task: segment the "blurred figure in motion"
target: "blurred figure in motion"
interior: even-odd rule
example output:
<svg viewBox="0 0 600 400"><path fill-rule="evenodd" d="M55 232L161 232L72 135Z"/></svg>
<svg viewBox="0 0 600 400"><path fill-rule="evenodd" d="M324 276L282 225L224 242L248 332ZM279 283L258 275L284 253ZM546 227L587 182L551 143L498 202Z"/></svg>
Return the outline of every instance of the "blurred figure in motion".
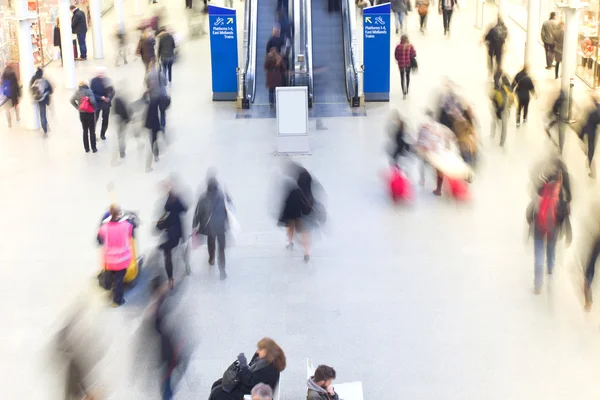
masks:
<svg viewBox="0 0 600 400"><path fill-rule="evenodd" d="M90 82L90 88L94 95L96 104L95 117L95 121L99 121L100 113L102 113L102 122L100 136L101 140L106 140L106 133L108 128L110 112L113 96L114 98L115 92L113 87L106 76L106 67L98 67L96 75Z"/></svg>
<svg viewBox="0 0 600 400"><path fill-rule="evenodd" d="M98 232L97 237L98 243L103 246L103 256L105 268L104 279L105 277L105 288L113 290L113 307L117 307L125 303L123 281L126 272L132 260L133 255L130 244L134 234L134 227L128 220L120 221L121 209L116 205L110 206L110 221L102 224Z"/></svg>
<svg viewBox="0 0 600 400"><path fill-rule="evenodd" d="M307 384L308 388L307 395L307 400L338 400L339 398L332 385L333 381L336 377L336 372L332 367L325 365L319 365L314 372L314 376L308 379Z"/></svg>
<svg viewBox="0 0 600 400"><path fill-rule="evenodd" d="M420 31L423 35L424 34L427 27L427 20L430 3L430 0L416 0L415 4L415 8L416 6L419 17Z"/></svg>
<svg viewBox="0 0 600 400"><path fill-rule="evenodd" d="M464 162L473 167L476 165L478 148L477 139L477 135L472 118L469 118L470 113L465 116L462 115L455 119L453 126L453 132L455 133L460 155Z"/></svg>
<svg viewBox="0 0 600 400"><path fill-rule="evenodd" d="M489 29L484 37L484 41L488 48L488 69L490 74L494 74L494 70L499 71L502 66L502 58L504 47L508 34L507 28L502 19L499 17L495 26ZM495 61L495 69L494 67L494 59Z"/></svg>
<svg viewBox="0 0 600 400"><path fill-rule="evenodd" d="M534 170L533 183L535 194L527 210L527 220L534 238L534 289L536 294L540 293L543 282L544 256L546 259L548 275L552 275L555 264L555 257L556 243L561 233L565 234L567 246L571 243L572 236L569 218L570 211L571 193L570 180L566 165L558 156L554 155L550 159Z"/></svg>
<svg viewBox="0 0 600 400"><path fill-rule="evenodd" d="M117 130L118 144L118 149L120 158L124 158L126 154L126 139L125 135L127 126L131 121L131 113L127 102L121 95L117 95L114 99L115 107L115 113L118 117L118 126Z"/></svg>
<svg viewBox="0 0 600 400"><path fill-rule="evenodd" d="M164 240L159 246L164 254L166 274L167 274L169 286L172 290L174 287L173 269L172 256L172 251L177 247L184 236L183 231L182 217L187 211L187 206L174 190L172 182L168 181L164 183L167 191L167 198L164 207L164 213L156 224L156 228L160 231L165 231L165 236Z"/></svg>
<svg viewBox="0 0 600 400"><path fill-rule="evenodd" d="M400 43L395 47L395 57L400 72L403 97L406 98L409 89L410 81L410 73L413 66L413 61L416 56L416 51L413 46L409 41L407 35L402 35Z"/></svg>
<svg viewBox="0 0 600 400"><path fill-rule="evenodd" d="M390 133L393 139L390 150L390 162L394 165L398 165L399 158L408 155L411 151L411 147L406 141L405 123L397 109L392 111L391 118L391 122Z"/></svg>
<svg viewBox="0 0 600 400"><path fill-rule="evenodd" d="M201 195L197 204L193 220L192 227L194 231L207 237L208 262L211 267L215 264L215 255L216 247L218 244L218 263L221 281L226 279L226 260L225 256L226 242L226 234L229 230L228 209L232 203L230 198L219 186L217 179L213 176L208 176L207 182L206 192Z"/></svg>
<svg viewBox="0 0 600 400"><path fill-rule="evenodd" d="M154 60L148 65L148 69L145 80L147 89L146 93L149 101L146 117L146 127L150 130L151 136L150 135L151 150L156 163L159 159L159 148L157 142L158 132L162 131L165 136L166 116L166 110L170 104L170 99L167 94L166 85L166 79L160 70L157 69Z"/></svg>
<svg viewBox="0 0 600 400"><path fill-rule="evenodd" d="M541 39L544 45L546 60L546 68L547 70L551 69L553 64L554 58L554 54L556 43L555 31L557 29L556 12L551 12L548 20L543 23L541 29Z"/></svg>
<svg viewBox="0 0 600 400"><path fill-rule="evenodd" d="M310 262L311 238L311 225L321 223L323 218L322 214L323 212L321 205L317 201L313 193L313 179L310 173L304 168L295 164L292 168L296 176L295 181L288 190L279 218L279 223L286 227L288 243L286 247L291 250L294 246L294 236L296 232L300 235L300 239L304 252L304 262Z"/></svg>
<svg viewBox="0 0 600 400"><path fill-rule="evenodd" d="M162 67L162 72L168 80L168 84L172 84L172 67L174 62L176 45L174 38L172 34L169 29L165 27L160 27L158 37L158 55L161 67Z"/></svg>
<svg viewBox="0 0 600 400"><path fill-rule="evenodd" d="M499 67L495 73L494 82L494 86L490 96L493 116L492 117L491 136L495 137L498 126L500 124L500 146L504 147L507 131L507 127L510 110L514 101L514 97L509 80Z"/></svg>
<svg viewBox="0 0 600 400"><path fill-rule="evenodd" d="M141 37L135 54L140 56L144 64L146 73L148 71L151 62L156 60L155 45L156 42L151 28L149 27L144 29Z"/></svg>
<svg viewBox="0 0 600 400"><path fill-rule="evenodd" d="M563 50L564 36L564 21L561 20L557 25L557 27L554 32L555 40L555 48L554 52L555 64L555 79L559 79L559 68L562 61Z"/></svg>
<svg viewBox="0 0 600 400"><path fill-rule="evenodd" d="M128 63L127 58L127 35L125 30L119 26L116 31L117 53L115 64L118 68L121 58L123 59L123 64L125 65Z"/></svg>
<svg viewBox="0 0 600 400"><path fill-rule="evenodd" d="M527 65L524 65L522 69L515 77L512 84L512 87L516 95L518 103L517 108L516 124L518 128L521 123L521 115L523 115L523 123L527 123L528 110L530 99L530 94L536 95L534 84L529 75Z"/></svg>
<svg viewBox="0 0 600 400"><path fill-rule="evenodd" d="M246 357L243 352L238 355L237 360L232 366L237 372L234 378L230 380L220 379L213 383L209 400L243 400L244 395L251 394L252 389L260 383L266 384L274 390L279 381L280 374L286 367L286 357L283 351L277 343L269 338L262 338L257 345L258 349L248 364Z"/></svg>
<svg viewBox="0 0 600 400"><path fill-rule="evenodd" d="M447 147L453 135L451 130L444 125L438 122L433 119L433 112L430 110L426 110L426 121L420 125L417 144L417 150L423 161L421 168L420 184L424 186L425 178L425 165L429 163L430 155L436 155L442 153ZM436 168L437 181L436 188L433 192L434 195L441 196L441 192L444 178L442 171Z"/></svg>
<svg viewBox="0 0 600 400"><path fill-rule="evenodd" d="M408 0L393 0L391 3L391 9L393 13L396 17L395 22L395 33L404 32L404 24L405 18L409 10L411 10L411 6Z"/></svg>
<svg viewBox="0 0 600 400"><path fill-rule="evenodd" d="M251 392L251 400L273 400L273 390L269 385L262 383L260 383L255 386L254 387Z"/></svg>
<svg viewBox="0 0 600 400"><path fill-rule="evenodd" d="M547 135L551 138L550 130L561 121L561 117L562 109L566 99L566 93L561 89L560 89L556 98L553 103L552 107L547 115L547 123L545 124L545 128Z"/></svg>
<svg viewBox="0 0 600 400"><path fill-rule="evenodd" d="M6 116L9 128L12 128L11 112L10 111L12 107L15 112L17 122L20 122L19 105L19 100L21 96L21 91L16 72L16 66L13 64L8 64L3 72L1 79L1 92L4 98L0 106L8 102L10 106L4 106L6 110Z"/></svg>
<svg viewBox="0 0 600 400"><path fill-rule="evenodd" d="M268 41L266 47L266 54L268 54L273 47L276 49L279 54L281 54L282 49L285 45L285 41L283 37L281 37L281 32L279 26L275 26L272 31L272 35L270 39Z"/></svg>
<svg viewBox="0 0 600 400"><path fill-rule="evenodd" d="M80 82L77 90L71 99L71 103L74 108L78 110L83 131L83 143L86 154L90 151L90 145L93 152L97 152L96 144L95 125L95 113L97 107L95 97L92 91L89 87L86 82Z"/></svg>
<svg viewBox="0 0 600 400"><path fill-rule="evenodd" d="M596 173L595 168L593 165L593 158L595 153L596 141L596 133L598 126L600 123L600 104L598 100L598 93L593 98L593 108L589 112L580 134L580 139L584 141L587 135L587 151L589 171L589 177L595 178Z"/></svg>
<svg viewBox="0 0 600 400"><path fill-rule="evenodd" d="M38 104L41 126L45 137L47 137L48 130L47 111L47 107L50 103L52 92L53 94L53 89L49 81L43 77L43 70L39 67L30 82L30 89L33 100Z"/></svg>
<svg viewBox="0 0 600 400"><path fill-rule="evenodd" d="M264 67L266 74L266 86L269 90L269 102L270 108L274 108L275 104L275 92L277 87L283 86L283 77L286 71L285 64L283 59L275 47L271 47L269 52L265 58Z"/></svg>
<svg viewBox="0 0 600 400"><path fill-rule="evenodd" d="M600 254L600 234L597 234L593 242L592 249L588 262L585 269L584 291L585 305L585 310L590 312L592 305L593 301L592 292L592 288L591 288L595 274L595 269L596 263Z"/></svg>
<svg viewBox="0 0 600 400"><path fill-rule="evenodd" d="M61 65L62 67L63 65L63 57L61 40L60 25L60 19L58 16L56 19L56 24L53 31L53 46L58 49L60 55Z"/></svg>
<svg viewBox="0 0 600 400"><path fill-rule="evenodd" d="M442 14L443 18L444 35L450 36L451 17L454 9L457 5L457 0L439 0L439 13Z"/></svg>

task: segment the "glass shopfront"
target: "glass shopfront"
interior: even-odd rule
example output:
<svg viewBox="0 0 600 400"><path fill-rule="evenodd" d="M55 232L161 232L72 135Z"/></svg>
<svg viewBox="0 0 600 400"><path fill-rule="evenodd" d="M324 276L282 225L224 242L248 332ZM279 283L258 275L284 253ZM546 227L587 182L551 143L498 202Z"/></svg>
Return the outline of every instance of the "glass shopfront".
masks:
<svg viewBox="0 0 600 400"><path fill-rule="evenodd" d="M580 16L578 42L578 54L576 75L588 85L593 88L600 86L600 66L598 46L599 42L598 22L600 17L600 13L599 6L600 0L591 0L586 8L580 11ZM511 0L508 12L509 17L517 23L522 29L526 30L527 26L527 12L528 0ZM563 14L556 6L556 2L548 0L541 0L538 25L539 29L548 18L552 11L556 12L558 20L563 19ZM541 37L537 40L541 43Z"/></svg>

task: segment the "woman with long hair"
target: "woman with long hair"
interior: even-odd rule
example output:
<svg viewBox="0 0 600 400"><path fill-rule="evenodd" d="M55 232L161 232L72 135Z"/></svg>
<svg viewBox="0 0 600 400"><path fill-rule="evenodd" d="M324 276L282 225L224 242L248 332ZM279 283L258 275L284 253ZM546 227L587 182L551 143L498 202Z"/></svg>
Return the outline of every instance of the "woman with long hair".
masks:
<svg viewBox="0 0 600 400"><path fill-rule="evenodd" d="M281 372L286 368L286 357L280 346L273 340L269 338L263 338L258 342L256 351L249 364L243 352L237 356L238 364L238 370L236 379L239 381L233 389L226 387L224 388L222 379L217 380L213 385L209 400L243 400L244 396L250 394L252 389L259 383L263 383L269 385L273 390L277 386Z"/></svg>
<svg viewBox="0 0 600 400"><path fill-rule="evenodd" d="M401 38L400 44L397 45L395 51L395 58L397 62L401 77L401 82L404 98L406 98L409 89L410 79L410 72L412 68L412 60L416 58L416 51L413 46L409 41L407 35L402 35Z"/></svg>

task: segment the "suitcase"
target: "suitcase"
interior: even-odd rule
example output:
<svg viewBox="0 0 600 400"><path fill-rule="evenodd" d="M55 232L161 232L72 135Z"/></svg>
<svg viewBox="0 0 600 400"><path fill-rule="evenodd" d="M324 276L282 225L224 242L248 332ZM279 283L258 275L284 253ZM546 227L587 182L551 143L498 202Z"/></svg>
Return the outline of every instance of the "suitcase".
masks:
<svg viewBox="0 0 600 400"><path fill-rule="evenodd" d="M404 172L404 171L397 167L392 167L390 172L389 183L389 188L391 197L394 202L401 201L409 201L413 199L414 195L412 184L409 179Z"/></svg>
<svg viewBox="0 0 600 400"><path fill-rule="evenodd" d="M467 182L461 179L455 179L446 177L447 183L447 188L449 195L459 201L468 201L470 198L470 194Z"/></svg>

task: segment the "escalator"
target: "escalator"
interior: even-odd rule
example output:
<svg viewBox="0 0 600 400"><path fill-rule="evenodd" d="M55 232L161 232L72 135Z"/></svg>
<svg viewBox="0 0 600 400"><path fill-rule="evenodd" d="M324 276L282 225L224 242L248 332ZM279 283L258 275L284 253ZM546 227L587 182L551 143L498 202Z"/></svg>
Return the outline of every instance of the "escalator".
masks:
<svg viewBox="0 0 600 400"><path fill-rule="evenodd" d="M328 2L319 0L302 0L311 2L310 9L311 14L309 32L312 37L312 52L311 56L312 72L312 84L313 116L332 116L355 115L350 108L360 106L357 68L355 64L355 57L354 18L350 16L350 5L349 0L341 0L341 10L328 12Z"/></svg>
<svg viewBox="0 0 600 400"><path fill-rule="evenodd" d="M239 116L248 117L274 116L274 111L269 108L268 90L266 86L266 75L263 68L267 44L272 35L272 31L277 22L277 15L276 10L279 0L247 0L245 7L244 54L243 66L241 72L242 108L247 109L254 108L253 113L238 113ZM289 20L293 22L293 0L284 0L284 5L289 4L287 13ZM288 64L293 57L293 47L288 54Z"/></svg>

